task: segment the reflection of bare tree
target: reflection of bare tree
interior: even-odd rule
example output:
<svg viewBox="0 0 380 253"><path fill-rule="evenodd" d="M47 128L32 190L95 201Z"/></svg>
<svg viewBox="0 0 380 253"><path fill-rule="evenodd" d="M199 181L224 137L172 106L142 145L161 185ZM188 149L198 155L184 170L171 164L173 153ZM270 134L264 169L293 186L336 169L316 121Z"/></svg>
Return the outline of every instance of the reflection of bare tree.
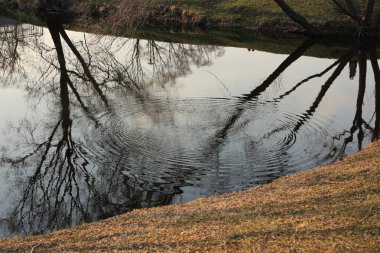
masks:
<svg viewBox="0 0 380 253"><path fill-rule="evenodd" d="M115 81L122 86L128 86L137 89L149 85L157 84L162 86L168 83L173 83L176 78L191 73L191 66L203 66L211 64L211 54L215 53L217 57L222 55L224 52L222 48L214 46L181 44L158 42L152 40L144 41L140 39L131 39L129 42L124 39L116 39L102 38L88 43L95 44L102 49L98 50L99 54L91 56L93 68L93 70L101 69L103 73L107 73L111 81ZM122 59L115 56L120 55L122 51L124 55Z"/></svg>
<svg viewBox="0 0 380 253"><path fill-rule="evenodd" d="M198 67L209 65L211 64L210 52L217 52L220 57L224 52L216 46L199 45L179 44L169 43L164 47L153 41L148 41L148 47L149 62L153 67L153 71L155 79L160 78L162 84L170 82L174 83L175 77L182 76L189 74L191 71L190 67L194 65Z"/></svg>
<svg viewBox="0 0 380 253"><path fill-rule="evenodd" d="M364 130L366 129L372 132L372 140L380 139L379 130L379 98L378 94L380 78L380 73L376 55L376 51L373 45L365 45L360 48L358 55L359 81L358 92L356 104L356 110L351 128L344 133L340 135L348 134L348 136L344 138L344 142L342 148L339 152L339 154L343 154L345 150L347 145L352 142L354 138L354 134L357 132L358 145L358 149L361 150L363 145L363 140L365 135ZM375 84L375 113L374 111L375 120L374 127L371 127L369 123L365 122L362 115L363 113L363 109L364 99L366 87L367 63L367 57L368 55L372 65L372 69L374 74Z"/></svg>
<svg viewBox="0 0 380 253"><path fill-rule="evenodd" d="M266 134L263 134L261 142L268 141L272 135L285 130L289 131L286 141L282 142L281 147L276 147L277 152L272 153L277 157L283 157L284 167L286 167L287 153L294 143L301 128L311 119L334 82L341 74L346 65L350 62L350 79L355 76L356 70L354 56L357 54L359 73L359 89L357 97L356 108L353 123L351 128L330 141L339 140L341 141L335 144L331 144L331 150L326 157L321 159L331 159L335 160L341 158L344 154L347 145L353 141L354 134L357 133L358 150L362 149L365 132L364 128L372 133L372 139L379 139L379 119L378 84L380 80L379 69L376 54L374 46L362 45L359 50L356 48L349 50L350 51L321 72L308 77L298 83L292 88L268 103L275 105L281 102L285 97L289 96L300 87L313 79L321 77L335 68L335 69L325 83L321 86L321 90L309 109L296 117L299 118L291 123L287 122L279 126L269 126ZM234 113L230 115L223 125L209 141L206 152L208 156L212 153L218 154L223 144L227 141L229 133L234 134L233 129L248 107L244 105L250 101L255 100L253 104L257 102L259 96L269 88L274 83L275 79L279 76L309 48L313 45L313 42L307 41L286 58L282 64L261 84L249 93L242 96L239 100L238 105ZM376 105L375 109L376 119L375 126L373 129L368 122L363 121L362 110L366 86L367 62L367 53L371 51L370 57L375 77L376 87ZM250 152L250 157L259 152L259 149L255 147L255 151ZM341 140L341 137L348 133L350 135Z"/></svg>
<svg viewBox="0 0 380 253"><path fill-rule="evenodd" d="M206 145L206 156L196 140L191 150L194 164L177 162L178 157L189 158L178 140L166 140L176 135L167 136L159 129L161 136L154 138L157 132L143 131L124 126L127 117L112 97L116 92L126 97L124 107L138 107L137 114L143 111L142 120L152 121L154 125L164 125L168 132L176 132L174 112L179 110L170 98L164 103L154 103L148 88L165 86L174 83L177 78L192 72L192 66L203 66L211 64L213 55L218 56L224 53L223 49L212 46L190 45L107 37L88 37L84 35L82 41L74 42L53 15L49 16L47 27L52 38L53 46L37 41L30 46L45 63L40 69L42 79L47 85L43 87L38 82L28 83L28 92L35 97L48 96L52 99L51 117L47 123L42 123L45 127L41 136L36 136L36 126L26 123L14 128L14 132L20 135L22 146L28 151L15 157L3 157L1 162L8 165L14 171L28 171L18 176L16 187L21 193L8 219L9 226L16 232L37 233L110 216L136 208L170 203L188 181L201 176L208 177L214 189L221 189L230 182L228 177L221 177L216 180L205 171L213 169L219 178L219 168L223 166L221 156L228 138L240 131L233 131L241 125L255 121L251 109L259 107L260 98L274 85L276 79L303 55L316 42L309 40L302 44L279 65L273 73L248 94L244 94L232 108L232 113L223 120L228 113L217 107L203 109L202 123L191 122L189 129L202 137L203 130L211 137ZM274 112L279 104L312 79L321 78L330 73L313 102L291 122L268 126L258 140L250 137L244 138L244 150L247 160L255 166L255 158L261 154L261 146L273 136L286 139L265 158L275 157L275 161L281 168L268 169L266 176L258 177L257 182L267 182L286 173L291 155L289 148L303 132L313 118L328 92L350 61L351 77L355 76L358 67L359 87L353 126L331 142L338 140L339 144L332 143L333 151L328 153L337 158L345 151L338 147L353 141L357 132L359 146L366 134L371 133L374 139L379 136L379 67L374 49L354 48L322 71L304 79L275 99L264 103L273 110L268 110L266 116ZM376 110L375 128L372 123L363 121L363 106L366 83L366 56L370 57L376 82ZM181 107L191 112L183 116L200 114L201 109L187 105ZM90 127L88 136L77 132ZM184 133L178 130L177 136ZM256 179L253 171L250 175Z"/></svg>
<svg viewBox="0 0 380 253"><path fill-rule="evenodd" d="M66 66L65 58L60 38L60 34L76 53L75 49L62 29L53 22L48 22L48 27L54 43L60 68L60 100L61 110L59 118L47 140L40 143L34 143L35 149L27 155L13 160L7 158L6 162L16 166L21 166L27 161L37 164L33 174L25 183L21 200L12 213L11 222L13 229L24 229L26 233L47 231L82 221L88 221L92 219L90 214L95 213L98 219L104 214L102 207L98 205L100 197L94 185L95 179L87 167L89 163L86 158L84 148L77 144L72 135L72 120L70 116L70 109L69 86L87 114L88 110L84 105L69 76ZM84 70L92 85L96 87L96 82L88 70ZM79 61L84 62L80 54L76 54ZM95 88L100 97L104 95Z"/></svg>
<svg viewBox="0 0 380 253"><path fill-rule="evenodd" d="M163 44L159 45L153 41L148 41L148 47L140 46L141 40L135 40L130 56L126 55L127 60L123 62L110 50L101 50L112 48L112 41L98 38L103 44L96 43L96 49L100 48L101 52L92 52L91 43L84 38L84 42L80 44L73 43L55 16L47 16L47 26L53 42L54 48L36 40L32 47L47 64L41 70L41 80L49 80L51 86L40 87L36 81L28 86L29 93L36 97L50 94L58 98L59 117L53 116L48 136L36 137L29 124L14 129L29 148L29 153L13 158L4 156L1 162L7 164L15 171L19 171L26 167L30 168L32 176L18 178L17 188L21 189L21 197L8 219L9 228L15 233L39 233L110 216L136 208L170 203L172 197L180 191L180 186L185 183L184 175L177 175L177 180L164 186L160 185L155 177L142 177L135 174L127 174L124 166L119 165L116 158L105 165L95 156L75 134L75 111L80 110L96 128L101 124L95 116L96 110L101 106L93 100L98 98L106 111L113 111L112 105L106 94L109 89L122 89L139 97L144 91L144 83L153 84L153 80L166 75L174 78L188 73L192 64L210 64L208 53L216 49L211 47ZM144 63L140 59L148 56L153 70L153 77L147 81ZM123 154L127 156L131 153L126 149ZM164 85L168 79L158 82ZM50 82L58 77L58 82ZM115 164L110 167L110 162Z"/></svg>
<svg viewBox="0 0 380 253"><path fill-rule="evenodd" d="M6 162L12 164L12 167L23 167L26 162L37 165L33 171L33 175L28 178L21 187L23 192L21 200L12 213L10 223L15 232L22 228L24 233L48 231L62 227L74 223L73 219L77 219L75 222L91 220L90 213L97 213L102 214L102 207L97 204L100 198L94 184L94 177L90 172L88 168L88 162L85 156L84 149L76 143L71 133L72 129L72 121L70 117L68 86L61 82L61 101L62 109L57 123L56 123L47 140L40 143L34 143L35 149L27 155L13 160L7 159Z"/></svg>
<svg viewBox="0 0 380 253"><path fill-rule="evenodd" d="M300 82L291 89L282 95L275 99L274 98L274 103L280 103L282 99L289 95L302 85L314 78L322 76L331 70L336 66L336 68L331 75L327 80L321 87L321 89L318 95L310 107L303 113L298 116L298 120L295 120L289 124L287 121L286 125L275 126L273 130L272 130L263 136L268 139L273 135L280 131L283 131L284 129L288 129L287 141L283 142L281 147L277 148L282 152L281 156L287 157L287 153L294 143L294 141L300 133L299 134L300 130L313 116L331 86L334 82L341 74L344 68L353 56L355 51L351 50L345 55L339 59L330 66L320 73L311 76L307 78ZM328 152L328 156L321 159L330 159L333 152L334 151ZM330 147L333 150L337 149L334 145Z"/></svg>
<svg viewBox="0 0 380 253"><path fill-rule="evenodd" d="M312 117L315 112L322 101L322 100L331 86L341 73L345 67L352 57L353 56L353 52L349 52L349 53L338 60L339 63L336 68L328 79L322 87L318 95L312 105L306 112L301 115L300 119L295 126L292 132L297 133L302 126L303 125L304 125L306 121Z"/></svg>
<svg viewBox="0 0 380 253"><path fill-rule="evenodd" d="M42 29L32 25L26 24L20 24L17 23L9 25L0 25L0 70L2 70L2 75L5 76L5 75L10 76L16 72L20 74L22 71L20 64L20 49L27 46L27 37L38 36L42 36Z"/></svg>
<svg viewBox="0 0 380 253"><path fill-rule="evenodd" d="M3 71L3 76L6 72L9 76L10 75L15 72L18 68L18 61L20 57L18 50L23 41L18 35L18 30L20 25L13 25L11 26L2 27L4 31L0 32L0 67Z"/></svg>
<svg viewBox="0 0 380 253"><path fill-rule="evenodd" d="M5 72L12 73L15 71L16 67L17 61L19 58L18 50L19 40L14 34L6 33L1 33L0 36L0 57L1 61L0 64L0 68Z"/></svg>
<svg viewBox="0 0 380 253"><path fill-rule="evenodd" d="M353 137L354 132L358 130L358 145L360 151L362 148L362 144L364 136L363 129L363 125L364 121L362 115L362 107L363 105L366 86L366 76L367 70L366 53L362 51L364 50L359 50L358 56L359 76L359 86L356 107L356 112L354 117L353 124L350 130L350 136L345 139L345 143L351 142Z"/></svg>
<svg viewBox="0 0 380 253"><path fill-rule="evenodd" d="M373 138L371 139L375 140L380 138L380 70L377 59L376 55L376 51L373 46L370 49L369 55L370 53L370 59L374 75L375 81L375 118L376 116L375 122L375 126L373 132Z"/></svg>
<svg viewBox="0 0 380 253"><path fill-rule="evenodd" d="M248 94L246 94L240 99L239 104L241 105L246 103L257 98L270 87L273 83L287 68L304 54L306 50L313 46L314 42L313 40L307 40L283 61L280 65L272 74L253 90ZM227 136L228 132L232 128L242 115L244 111L243 107L238 106L235 113L231 116L230 116L228 120L221 129L217 132L215 136L211 141L210 150L217 150L218 146L222 144Z"/></svg>

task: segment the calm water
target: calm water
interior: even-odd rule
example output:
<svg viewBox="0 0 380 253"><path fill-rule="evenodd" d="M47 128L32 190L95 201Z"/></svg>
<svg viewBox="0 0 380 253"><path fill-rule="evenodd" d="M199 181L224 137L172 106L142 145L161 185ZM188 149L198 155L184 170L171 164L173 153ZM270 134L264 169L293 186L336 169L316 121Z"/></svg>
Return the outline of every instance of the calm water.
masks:
<svg viewBox="0 0 380 253"><path fill-rule="evenodd" d="M273 42L254 44L251 49L167 42L96 35L79 32L65 31L58 23L48 22L47 28L23 25L1 27L0 55L0 236L41 233L108 217L137 208L181 202L211 195L239 190L266 183L285 175L332 163L364 147L379 136L380 116L380 77L375 45L326 45L316 42L299 40L295 43Z"/></svg>

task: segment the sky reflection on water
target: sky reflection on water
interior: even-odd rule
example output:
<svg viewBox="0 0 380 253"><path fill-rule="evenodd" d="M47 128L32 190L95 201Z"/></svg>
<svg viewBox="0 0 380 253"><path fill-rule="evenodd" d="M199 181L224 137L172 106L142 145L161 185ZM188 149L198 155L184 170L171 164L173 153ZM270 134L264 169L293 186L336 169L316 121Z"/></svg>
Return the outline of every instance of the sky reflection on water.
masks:
<svg viewBox="0 0 380 253"><path fill-rule="evenodd" d="M369 44L341 48L341 56L328 59L309 55L311 48L325 48L315 41L302 41L286 54L211 45L178 44L151 40L122 38L67 31L53 19L49 19L40 36L16 37L2 37L1 52L3 61L0 78L0 129L1 133L0 162L0 236L48 232L61 228L108 217L136 208L167 204L241 189L269 182L284 175L332 163L364 147L379 136L380 105L378 61L376 57L376 48Z"/></svg>

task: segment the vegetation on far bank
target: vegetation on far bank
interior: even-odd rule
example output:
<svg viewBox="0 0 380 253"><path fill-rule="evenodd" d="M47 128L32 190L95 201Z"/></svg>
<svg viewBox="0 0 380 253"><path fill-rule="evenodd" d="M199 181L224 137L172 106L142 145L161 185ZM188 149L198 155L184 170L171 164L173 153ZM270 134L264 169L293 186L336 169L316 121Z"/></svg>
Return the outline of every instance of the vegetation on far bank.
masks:
<svg viewBox="0 0 380 253"><path fill-rule="evenodd" d="M267 22L270 20L275 20L283 22L287 22L289 19L274 1L258 0L213 0L209 1L195 0L175 0L172 2L179 6L197 11L207 16L210 20L227 24L240 24L248 27L257 25L259 23ZM325 0L305 1L289 0L289 5L304 16L314 22L325 22L334 21L347 22L348 18L339 14L332 4Z"/></svg>
<svg viewBox="0 0 380 253"><path fill-rule="evenodd" d="M380 0L348 0L344 1L328 0L305 1L289 0L274 0L270 1L258 0L212 0L208 1L196 0L116 0L103 2L98 0L95 8L91 7L92 13L103 18L102 25L112 24L113 28L149 23L171 23L192 26L206 26L234 28L243 28L260 31L282 33L308 33L313 35L374 37L380 33ZM352 14L347 8L348 2L352 4ZM294 16L300 15L304 22L299 22ZM291 10L285 10L283 4ZM364 24L362 20L369 19Z"/></svg>
<svg viewBox="0 0 380 253"><path fill-rule="evenodd" d="M55 232L51 234L21 238L0 239L0 252L132 252L244 252L253 251L268 252L287 252L295 250L309 252L379 252L380 245L380 142L376 142L363 151L345 159L337 164L281 178L272 183L245 191L196 200L188 203L156 208L138 210L105 220Z"/></svg>
<svg viewBox="0 0 380 253"><path fill-rule="evenodd" d="M361 23L368 9L371 10L365 34L376 36L380 34L380 0L308 0L304 1L292 0L212 0L208 1L198 0L142 0L138 1L132 0L71 0L67 1L41 0L34 1L28 0L0 0L0 6L16 6L18 1L22 3L22 9L35 8L42 10L49 9L59 9L79 14L81 24L97 26L101 29L108 30L112 28L117 29L128 26L134 26L149 23L161 24L166 23L193 26L206 26L236 28L243 28L260 31L289 33L305 33L305 27L294 22L278 2L283 2L297 14L301 15L304 19L324 35L335 36L355 36L362 31ZM49 8L42 5L49 3ZM372 2L371 8L367 6Z"/></svg>

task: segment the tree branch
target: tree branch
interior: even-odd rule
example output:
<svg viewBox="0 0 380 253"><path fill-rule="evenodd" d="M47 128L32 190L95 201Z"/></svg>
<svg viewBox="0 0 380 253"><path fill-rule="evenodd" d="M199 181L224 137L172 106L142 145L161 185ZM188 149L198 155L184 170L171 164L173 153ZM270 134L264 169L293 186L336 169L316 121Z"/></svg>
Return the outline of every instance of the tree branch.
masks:
<svg viewBox="0 0 380 253"><path fill-rule="evenodd" d="M274 0L277 4L285 13L285 14L295 22L303 27L309 34L314 36L318 36L322 35L322 32L314 26L308 22L305 18L297 13L291 8L287 5L285 1L281 0Z"/></svg>

